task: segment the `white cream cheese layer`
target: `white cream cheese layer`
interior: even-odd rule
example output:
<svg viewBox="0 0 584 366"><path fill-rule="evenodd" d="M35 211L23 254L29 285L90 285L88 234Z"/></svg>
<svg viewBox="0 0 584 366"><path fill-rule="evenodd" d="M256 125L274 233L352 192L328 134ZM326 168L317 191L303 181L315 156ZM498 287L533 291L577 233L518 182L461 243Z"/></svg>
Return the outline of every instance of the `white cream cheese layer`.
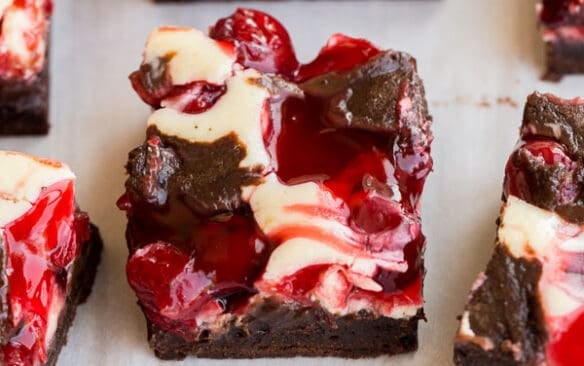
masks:
<svg viewBox="0 0 584 366"><path fill-rule="evenodd" d="M72 180L76 178L67 166L59 162L39 158L16 152L0 151L0 164L1 170L6 173L0 174L0 228L19 217L29 210L38 197L42 189L58 182L65 180Z"/></svg>
<svg viewBox="0 0 584 366"><path fill-rule="evenodd" d="M179 137L195 143L211 143L223 137L233 133L246 148L247 155L240 163L240 168L254 168L258 166L269 167L270 159L263 142L262 123L264 115L264 105L270 94L268 90L255 81L261 77L257 71L251 69L238 72L227 81L227 91L212 107L203 113L195 114L184 113L171 108L162 108L154 112L149 118L148 126L156 126L160 132L166 135Z"/></svg>
<svg viewBox="0 0 584 366"><path fill-rule="evenodd" d="M219 85L223 84L231 73L236 57L235 53L232 47L209 38L201 31L189 28L162 27L154 31L148 39L144 53L144 62L155 66L161 58L169 57L168 70L174 85L180 85L195 81L204 81Z"/></svg>
<svg viewBox="0 0 584 366"><path fill-rule="evenodd" d="M249 202L259 227L263 233L277 242L277 246L270 256L264 273L255 285L269 293L289 277L306 268L319 265L328 265L328 270L322 273L315 287L311 293L311 298L330 312L340 316L357 312L366 309L385 316L401 319L415 316L422 305L414 301L402 303L379 301L370 295L354 295L354 287L371 293L382 293L383 287L373 279L380 269L401 272L407 271L407 263L385 257L379 253L371 253L365 246L364 236L353 231L348 225L349 209L344 202L336 197L321 184L310 182L293 185L286 185L280 182L274 173L270 173L262 184L253 188Z"/></svg>
<svg viewBox="0 0 584 366"><path fill-rule="evenodd" d="M4 17L3 16L9 6L11 6L13 2L13 0L0 0L0 17Z"/></svg>
<svg viewBox="0 0 584 366"><path fill-rule="evenodd" d="M512 255L518 258L538 259L542 264L542 274L539 285L539 291L546 316L555 317L567 315L584 306L584 283L581 282L583 275L576 275L580 280L574 280L574 274L570 274L567 270L571 257L584 256L584 232L582 226L567 222L555 213L542 209L527 203L511 195L507 201L502 214L499 232L499 241L507 246Z"/></svg>
<svg viewBox="0 0 584 366"><path fill-rule="evenodd" d="M8 55L11 65L7 68L5 77L11 77L15 76L20 77L29 78L35 75L41 70L44 64L46 47L47 47L46 36L49 24L48 15L45 10L48 6L45 0L37 0L25 7L19 5L15 5L14 1L0 0L0 14L1 18L0 39L0 52Z"/></svg>
<svg viewBox="0 0 584 366"><path fill-rule="evenodd" d="M59 162L40 158L16 152L0 151L0 170L4 173L0 174L0 237L2 246L4 239L3 228L11 222L19 218L29 210L38 198L42 190L56 183L66 180L74 180L75 176L66 165ZM47 332L44 336L46 350L50 346L57 328L59 317L65 304L65 296L61 294L47 294L48 311L47 326ZM13 314L17 319L20 315L13 308Z"/></svg>
<svg viewBox="0 0 584 366"><path fill-rule="evenodd" d="M373 276L379 267L390 270L405 271L406 267L394 261L381 259L378 255L366 252L361 239L348 225L349 210L344 203L321 185L311 182L294 185L286 185L280 182L274 174L269 174L261 185L255 188L250 200L250 205L259 228L267 235L282 241L270 256L263 278L266 280L276 282L304 268L321 264L338 264L348 266L353 272L366 276ZM377 285L373 289L381 292L381 287Z"/></svg>

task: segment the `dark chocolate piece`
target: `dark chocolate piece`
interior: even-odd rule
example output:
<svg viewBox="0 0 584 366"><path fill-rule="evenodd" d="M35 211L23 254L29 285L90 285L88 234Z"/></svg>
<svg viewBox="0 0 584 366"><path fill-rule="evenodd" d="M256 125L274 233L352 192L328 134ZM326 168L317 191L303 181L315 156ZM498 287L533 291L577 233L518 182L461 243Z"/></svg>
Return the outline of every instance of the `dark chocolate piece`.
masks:
<svg viewBox="0 0 584 366"><path fill-rule="evenodd" d="M529 196L525 197L531 203L541 208L558 213L568 221L577 223L581 222L584 218L581 214L584 209L584 204L581 192L581 183L584 176L584 170L581 162L577 162L575 167L566 167L560 164L550 165L545 164L540 157L536 157L521 149L514 152L509 162L522 171L524 181L526 186L524 190L529 192Z"/></svg>
<svg viewBox="0 0 584 366"><path fill-rule="evenodd" d="M550 81L560 81L563 75L572 74L579 74L584 73L584 37L583 40L579 42L560 39L554 41L546 42L546 46L547 70L543 78L544 79Z"/></svg>
<svg viewBox="0 0 584 366"><path fill-rule="evenodd" d="M258 184L262 178L262 167L253 170L238 168L247 153L245 147L233 133L210 143L192 143L180 138L161 134L152 126L148 131L150 139L130 153L127 168L129 175L126 187L132 194L155 206L161 207L165 205L168 197L182 197L190 209L198 215L207 216L227 211L233 211L241 207L241 187Z"/></svg>
<svg viewBox="0 0 584 366"><path fill-rule="evenodd" d="M525 107L521 135L524 140L547 138L558 142L566 148L575 165L569 169L564 166L557 164L551 167L539 159L529 156L522 151L518 151L510 158L523 172L526 185L531 193L529 199L531 203L541 208L556 212L568 221L581 224L584 220L584 195L582 184L584 180L584 101L566 101L549 94L534 93L529 96Z"/></svg>
<svg viewBox="0 0 584 366"><path fill-rule="evenodd" d="M366 63L346 73L339 73L335 72L316 77L300 85L307 95L323 99L328 111L327 116L330 122L336 127L349 127L381 132L398 132L404 128L420 128L418 124L426 122L428 114L424 94L424 89L416 69L416 62L414 58L405 53L389 50L373 58Z"/></svg>
<svg viewBox="0 0 584 366"><path fill-rule="evenodd" d="M557 141L566 146L571 156L578 160L584 160L584 100L569 102L558 98L550 94L542 94L535 92L529 96L524 110L524 114L521 132L521 137L524 138L535 135L552 139Z"/></svg>
<svg viewBox="0 0 584 366"><path fill-rule="evenodd" d="M69 289L65 307L60 316L57 329L53 340L47 352L47 361L45 366L52 366L56 365L61 348L66 344L68 330L72 324L76 313L77 307L85 302L89 296L96 276L98 266L101 258L101 254L103 246L102 240L97 227L91 224L91 236L89 240L82 245L82 251L75 261L71 284Z"/></svg>
<svg viewBox="0 0 584 366"><path fill-rule="evenodd" d="M536 261L514 258L503 244L498 244L484 275L484 282L472 293L466 308L469 313L470 325L477 337L488 339L489 345L478 346L476 340L469 340L460 336L456 339L454 359L456 365L485 365L496 360L500 364L508 365L535 364L543 359L543 346L548 336L543 326L541 305L537 293L538 281L541 275L541 264Z"/></svg>
<svg viewBox="0 0 584 366"><path fill-rule="evenodd" d="M43 70L37 76L30 80L0 79L0 135L40 135L47 134L50 126L48 121L49 97L49 64L47 55Z"/></svg>
<svg viewBox="0 0 584 366"><path fill-rule="evenodd" d="M456 365L539 365L548 362L550 343L557 342L557 334L548 334L549 319L545 316L541 296L540 285L546 275L545 266L555 266L546 259L557 254L543 254L526 243L522 249L529 254L524 254L519 258L513 256L505 243L498 241L494 253L485 271L477 281L467 301L458 336L455 341L454 360ZM503 199L513 198L558 214L571 223L582 224L584 220L584 197L582 193L582 183L584 175L584 154L581 149L584 145L584 99L564 100L549 94L532 93L528 98L524 113L520 142L508 161L506 169ZM580 273L581 269L567 267L559 271ZM499 229L503 228L507 223L499 221ZM569 253L569 257L578 257L577 253ZM562 224L556 229L562 232Z"/></svg>
<svg viewBox="0 0 584 366"><path fill-rule="evenodd" d="M283 304L275 300L267 299L249 312L240 324L229 324L221 334L203 333L197 342L187 342L182 338L163 331L148 320L148 338L158 357L171 360L182 359L189 355L207 358L244 358L305 356L310 357L332 356L350 358L376 357L382 355L392 355L416 350L418 346L417 337L417 324L420 319L425 319L421 309L416 316L409 319L396 319L374 316L364 311L357 314L337 317L316 306L304 307L298 304Z"/></svg>

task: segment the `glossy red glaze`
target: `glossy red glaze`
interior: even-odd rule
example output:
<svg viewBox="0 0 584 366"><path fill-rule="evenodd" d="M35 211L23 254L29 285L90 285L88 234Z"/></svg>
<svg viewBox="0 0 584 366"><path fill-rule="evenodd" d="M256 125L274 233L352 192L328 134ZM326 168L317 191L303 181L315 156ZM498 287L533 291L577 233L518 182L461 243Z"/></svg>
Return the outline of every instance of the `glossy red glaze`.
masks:
<svg viewBox="0 0 584 366"><path fill-rule="evenodd" d="M421 235L416 239L404 247L404 253L405 259L408 264L408 271L404 273L393 272L382 270L375 276L375 280L381 284L385 293L397 293L409 288L410 284L414 283L417 281L422 282L423 274L423 268L422 257L425 244L425 237ZM408 296L412 297L416 294L410 288L410 292ZM420 292L416 295L421 300L421 287Z"/></svg>
<svg viewBox="0 0 584 366"><path fill-rule="evenodd" d="M335 34L329 40L325 46L321 50L316 59L311 62L300 66L296 79L299 82L305 81L316 76L332 72L344 71L364 63L381 52L378 48L368 41L363 39L352 38L341 34Z"/></svg>
<svg viewBox="0 0 584 366"><path fill-rule="evenodd" d="M226 91L226 87L203 82L194 82L186 85L174 86L164 98L162 104L167 107L171 107L180 111L191 114L201 113L212 107L215 103Z"/></svg>
<svg viewBox="0 0 584 366"><path fill-rule="evenodd" d="M225 85L216 85L202 81L197 81L183 85L173 85L167 74L155 83L150 80L151 76L147 72L157 73L161 73L161 70L149 71L142 69L132 73L129 78L132 86L143 101L155 108L160 108L161 106L170 107L183 112L192 114L201 113L211 108L218 99L225 93L226 89Z"/></svg>
<svg viewBox="0 0 584 366"><path fill-rule="evenodd" d="M547 349L547 353L551 366L567 366L584 365L584 354L581 349L582 339L584 339L584 313L580 313L575 319L562 333L553 335L550 341Z"/></svg>
<svg viewBox="0 0 584 366"><path fill-rule="evenodd" d="M153 248L138 258L132 257L128 263L127 272L128 280L143 304L148 307L157 323L165 329L177 332L185 336L192 336L182 321L195 325L197 316L210 301L216 301L219 308L226 310L238 305L242 296L246 297L253 292L253 283L265 265L269 248L257 234L254 221L250 216L236 214L214 219L204 218L193 215L180 199L170 196L168 209L158 212L138 202L133 202L131 196L125 195L117 202L121 208L130 209L133 213L133 225L129 225L127 234L133 247L137 248ZM168 288L169 284L180 275L188 282L183 269L187 268L199 282L203 277L209 281L209 289L197 300L193 298L183 299L179 293L184 291L179 287ZM181 322L164 314L161 310L165 306L171 308L173 313L180 314ZM145 250L138 249L137 253Z"/></svg>
<svg viewBox="0 0 584 366"><path fill-rule="evenodd" d="M262 263L266 246L257 235L254 222L247 217L234 215L225 222L208 222L195 230L192 246L196 257L196 267L208 273L214 273L214 279L218 282L233 282L245 285L250 285L259 273L259 267Z"/></svg>
<svg viewBox="0 0 584 366"><path fill-rule="evenodd" d="M229 42L234 44L238 53L237 61L245 67L253 68L266 73L277 73L291 79L299 66L289 35L283 25L268 14L255 10L238 8L231 16L219 20L209 31L210 37L217 40Z"/></svg>
<svg viewBox="0 0 584 366"><path fill-rule="evenodd" d="M150 84L145 81L148 76L145 70L141 69L130 74L129 79L132 87L141 99L154 108L160 108L161 100L171 91L172 87L170 80L164 82L156 85Z"/></svg>
<svg viewBox="0 0 584 366"><path fill-rule="evenodd" d="M302 301L305 301L305 297L309 292L313 290L318 283L323 272L325 272L330 265L316 265L304 268L293 275L283 279L277 286L277 291L285 296Z"/></svg>
<svg viewBox="0 0 584 366"><path fill-rule="evenodd" d="M350 210L350 217L346 218L358 229L369 234L390 230L401 224L404 214L415 216L415 205L410 205L410 196L419 197L426 175L411 178L413 169L406 167L410 171L406 178L412 181L409 186L398 186L400 168L395 169L393 163L396 159L394 152L400 150L393 146L394 140L391 136L369 131L343 128L332 128L326 121L324 108L317 99L307 97L306 99L290 98L283 103L281 111L281 120L274 120L274 138L270 143L269 149L275 156L278 176L285 182L291 184L307 181L321 181L338 197L345 201ZM411 265L406 273L382 273L377 277L385 282L392 281L391 285L384 286L389 291L398 291L419 275L421 268L418 262L425 242L421 237L405 247L407 262ZM322 232L309 232L310 228L299 228L295 227L288 230L282 229L281 236L291 231L294 236L302 229L302 236L327 240ZM396 191L403 191L400 205L390 201ZM414 165L425 165L427 161L412 159ZM287 287L293 286L294 281L288 281Z"/></svg>
<svg viewBox="0 0 584 366"><path fill-rule="evenodd" d="M50 306L54 302L63 302L66 290L66 280L63 275L77 254L82 240L89 236L89 219L83 214L74 215L75 207L73 181L67 180L55 184L43 190L31 209L22 216L4 227L4 237L7 254L7 269L9 285L8 299L12 310L13 324L23 324L2 350L7 365L37 365L46 361L45 337Z"/></svg>
<svg viewBox="0 0 584 366"><path fill-rule="evenodd" d="M127 263L127 274L130 285L137 294L142 304L164 329L177 332L187 337L191 336L201 312L215 304L213 308L217 314L238 305L241 296L246 296L253 292L252 284L262 267L267 246L257 237L252 221L242 216L233 216L225 223L211 222L195 225L191 244L180 249L177 245L160 241L145 246L135 252ZM191 324L190 328L184 324Z"/></svg>

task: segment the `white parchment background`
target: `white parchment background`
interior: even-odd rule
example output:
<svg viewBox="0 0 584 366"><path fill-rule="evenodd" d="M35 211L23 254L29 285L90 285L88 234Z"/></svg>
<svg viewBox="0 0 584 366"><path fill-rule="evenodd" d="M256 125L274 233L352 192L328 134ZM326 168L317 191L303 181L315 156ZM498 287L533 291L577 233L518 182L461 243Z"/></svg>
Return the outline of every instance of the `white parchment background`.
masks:
<svg viewBox="0 0 584 366"><path fill-rule="evenodd" d="M452 339L457 325L456 316L460 312L472 281L485 264L491 252L505 161L515 142L525 96L534 90L553 92L565 97L584 96L584 77L571 77L558 84L539 81L542 70L541 47L535 27L533 0L443 0L427 2L413 1L275 2L218 2L156 5L147 0L56 0L51 61L52 72L51 133L47 138L0 138L0 148L17 150L63 160L71 166L78 176L78 200L101 230L106 248L93 293L88 303L80 307L66 346L60 356L60 365L274 365L274 360L238 361L189 360L176 363L158 361L147 346L145 323L126 282L124 268L127 253L124 238L125 217L114 205L123 188L124 166L128 151L142 141L148 110L131 89L126 76L138 66L143 45L149 32L158 25L181 25L205 28L243 4L267 11L281 20L289 30L301 60L309 61L334 31L367 38L384 47L408 51L416 57L434 119L434 146L435 171L428 180L423 203L424 229L428 238L426 290L427 323L420 323L420 351L409 355L360 361L333 359L278 360L279 365L423 365L451 365ZM508 98L518 104L501 101L497 98Z"/></svg>

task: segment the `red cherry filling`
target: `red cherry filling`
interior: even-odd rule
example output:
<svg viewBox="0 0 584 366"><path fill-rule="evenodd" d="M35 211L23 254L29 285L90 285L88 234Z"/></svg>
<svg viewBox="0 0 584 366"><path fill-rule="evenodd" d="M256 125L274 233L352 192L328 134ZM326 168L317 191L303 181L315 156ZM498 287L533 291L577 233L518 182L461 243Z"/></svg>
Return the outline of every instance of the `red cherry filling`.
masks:
<svg viewBox="0 0 584 366"><path fill-rule="evenodd" d="M550 192L545 199L555 206L572 201L576 196L579 189L573 175L576 164L568 155L564 147L558 143L550 140L529 140L517 148L510 158L507 164L503 191L505 196L513 195L528 202L533 202L534 195L546 191ZM550 182L545 187L541 186L539 177L547 176L545 180Z"/></svg>
<svg viewBox="0 0 584 366"><path fill-rule="evenodd" d="M366 62L381 52L378 48L368 41L363 39L352 38L341 34L335 34L329 40L325 46L321 50L316 59L309 63L301 66L296 77L296 82L302 82L317 76L331 72L338 72L347 70Z"/></svg>
<svg viewBox="0 0 584 366"><path fill-rule="evenodd" d="M171 91L166 95L162 103L167 107L170 107L183 112L193 114L204 112L213 106L218 99L225 93L226 89L224 85L216 85L204 82L193 82L193 83L173 87Z"/></svg>
<svg viewBox="0 0 584 366"><path fill-rule="evenodd" d="M556 335L550 340L550 343L547 349L548 356L554 365L580 365L584 364L584 355L580 349L581 342L584 336L584 313L578 315L574 321L567 327L564 332Z"/></svg>
<svg viewBox="0 0 584 366"><path fill-rule="evenodd" d="M404 219L404 215L415 217L415 205L409 205L411 197L419 197L425 178L431 167L431 162L422 158L430 155L425 150L421 158L411 157L400 171L407 171L408 186L403 187L403 198L397 183L400 177L391 162L395 161L394 150L401 151L397 146L393 147L391 135L367 130L331 127L326 118L326 107L321 99L308 96L304 99L290 97L282 103L281 120L273 121L274 137L269 143L269 149L275 157L278 175L285 183L294 184L306 181L321 181L349 206L351 214L349 221L356 230L373 236L399 228ZM410 265L407 273L386 274L378 278L392 278L393 285L386 288L396 291L403 288L421 275L419 263L424 242L420 239L407 244L407 261ZM300 272L284 282L283 288L287 293L296 294L306 292L307 276L314 274L315 268ZM363 246L375 245L375 251L390 247L394 250L395 243L380 243L367 239ZM407 223L401 230L409 231ZM425 174L415 174L424 168ZM415 238L419 234L407 232Z"/></svg>
<svg viewBox="0 0 584 366"><path fill-rule="evenodd" d="M65 301L67 280L61 276L75 258L82 242L89 234L89 222L85 214L75 214L73 181L62 181L44 189L31 209L18 219L4 227L4 238L7 255L7 269L9 285L8 297L13 319L14 335L2 349L6 365L30 365L44 363L46 359L45 338L51 315L51 306L57 306L54 311L60 311L59 304Z"/></svg>
<svg viewBox="0 0 584 366"><path fill-rule="evenodd" d="M371 192L362 192L351 197L350 207L353 207L352 212L352 217L355 224L367 233L376 233L385 230L390 230L398 226L403 219L401 211L398 205L391 204L391 202L375 193Z"/></svg>
<svg viewBox="0 0 584 366"><path fill-rule="evenodd" d="M194 267L194 260L171 245L163 242L158 242L137 250L129 260L126 269L130 285L139 297L141 305L148 310L149 314L159 320L158 324L168 330L176 330L188 335L188 326L183 329L185 321L194 328L197 324L195 318L199 310L208 302L213 300L207 294L208 289L212 284L212 280ZM178 319L180 322L181 328L175 329Z"/></svg>
<svg viewBox="0 0 584 366"><path fill-rule="evenodd" d="M266 73L277 73L291 79L299 65L289 36L283 25L273 17L260 11L240 8L229 17L221 19L210 29L209 34L211 38L235 44L238 54L237 61L245 67L253 68Z"/></svg>
<svg viewBox="0 0 584 366"><path fill-rule="evenodd" d="M225 93L226 89L225 85L216 85L202 81L197 81L183 85L174 85L168 71L168 62L172 59L172 55L165 58L160 58L155 62L141 65L139 70L132 73L129 77L132 86L143 101L155 108L159 108L164 105L178 110L183 112L192 114L201 113L211 108L220 97Z"/></svg>
<svg viewBox="0 0 584 366"><path fill-rule="evenodd" d="M150 63L142 64L139 70L133 72L129 77L132 87L144 102L150 105L154 108L159 108L161 100L172 90L172 81L168 71L168 63L172 56L164 58L160 58L154 63Z"/></svg>
<svg viewBox="0 0 584 366"><path fill-rule="evenodd" d="M576 6L582 2L579 0L543 0L543 6L542 11L540 16L542 21L548 23L562 22L569 12L570 6Z"/></svg>
<svg viewBox="0 0 584 366"><path fill-rule="evenodd" d="M195 230L193 237L193 246L196 259L196 266L207 273L213 273L217 282L232 282L249 286L259 273L267 247L258 236L253 221L247 217L239 215L234 215L226 218L226 222L208 222Z"/></svg>
<svg viewBox="0 0 584 366"><path fill-rule="evenodd" d="M267 247L257 236L253 221L246 216L232 215L224 218L221 222L209 221L201 221L192 224L193 231L191 237L192 242L180 245L167 243L162 241L144 246L136 251L129 261L127 267L128 280L142 303L165 329L191 335L202 311L211 309L216 315L227 310L234 310L241 302L242 297L246 298L254 291L252 286L265 262ZM185 328L182 321L187 321L193 326Z"/></svg>

